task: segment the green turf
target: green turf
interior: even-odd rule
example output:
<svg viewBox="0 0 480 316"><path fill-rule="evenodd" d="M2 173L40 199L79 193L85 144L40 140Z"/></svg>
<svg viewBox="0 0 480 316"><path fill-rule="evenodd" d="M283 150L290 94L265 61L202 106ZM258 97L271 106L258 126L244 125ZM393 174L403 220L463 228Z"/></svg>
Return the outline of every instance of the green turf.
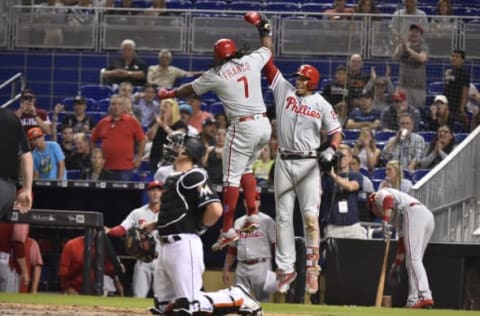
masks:
<svg viewBox="0 0 480 316"><path fill-rule="evenodd" d="M322 316L375 316L379 315L386 316L407 316L412 315L441 316L480 315L480 311L467 311L445 310L414 310L402 308L383 308L365 307L343 306L310 305L306 304L285 304L267 303L263 305L265 313L281 313L286 315L299 314ZM109 297L87 296L69 296L58 294L38 294L34 295L24 294L20 294L0 293L0 303L22 303L37 304L60 305L75 305L98 306L103 306L133 308L145 308L152 305L152 299L142 299L127 297Z"/></svg>

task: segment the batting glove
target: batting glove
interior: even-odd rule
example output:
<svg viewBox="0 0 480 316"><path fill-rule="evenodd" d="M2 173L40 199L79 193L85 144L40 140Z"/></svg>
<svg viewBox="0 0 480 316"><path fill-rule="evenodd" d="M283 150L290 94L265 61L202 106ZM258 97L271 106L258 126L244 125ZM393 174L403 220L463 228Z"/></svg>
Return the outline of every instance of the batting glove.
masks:
<svg viewBox="0 0 480 316"><path fill-rule="evenodd" d="M400 284L401 280L401 265L396 262L394 262L391 266L388 278L389 281L392 286L397 286Z"/></svg>
<svg viewBox="0 0 480 316"><path fill-rule="evenodd" d="M390 238L392 234L392 225L391 225L386 221L382 221L382 231L384 235L385 238Z"/></svg>
<svg viewBox="0 0 480 316"><path fill-rule="evenodd" d="M158 91L157 97L158 95L158 98L162 100L162 99L175 98L176 96L176 90L169 90L162 88Z"/></svg>
<svg viewBox="0 0 480 316"><path fill-rule="evenodd" d="M331 147L329 147L327 148L321 152L320 153L320 161L325 161L329 162L332 161L333 157L335 153L335 150Z"/></svg>

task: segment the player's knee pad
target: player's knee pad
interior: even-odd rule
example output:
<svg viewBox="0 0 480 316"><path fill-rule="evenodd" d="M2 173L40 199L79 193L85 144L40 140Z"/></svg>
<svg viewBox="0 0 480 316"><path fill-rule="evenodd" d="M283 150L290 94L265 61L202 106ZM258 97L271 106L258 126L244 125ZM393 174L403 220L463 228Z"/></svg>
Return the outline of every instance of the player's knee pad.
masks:
<svg viewBox="0 0 480 316"><path fill-rule="evenodd" d="M229 300L232 300L229 302L215 302L212 298L207 295L203 296L211 303L213 307L213 311L210 315L218 316L223 315L232 314L236 314L238 311L243 301L244 300L237 300L229 294Z"/></svg>
<svg viewBox="0 0 480 316"><path fill-rule="evenodd" d="M177 298L174 303L173 310L173 315L178 316L189 316L193 315L193 314L190 309L190 301L186 298Z"/></svg>

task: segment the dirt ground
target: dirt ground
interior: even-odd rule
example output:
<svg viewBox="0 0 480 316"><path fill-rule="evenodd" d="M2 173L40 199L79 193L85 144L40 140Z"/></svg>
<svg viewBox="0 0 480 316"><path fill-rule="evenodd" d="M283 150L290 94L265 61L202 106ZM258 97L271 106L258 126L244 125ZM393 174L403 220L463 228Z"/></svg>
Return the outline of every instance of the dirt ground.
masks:
<svg viewBox="0 0 480 316"><path fill-rule="evenodd" d="M111 316L150 315L150 313L145 309L134 308L130 309L100 306L66 306L26 304L0 303L0 315L39 316L72 316L76 315L87 316ZM265 316L285 316L285 314L266 313Z"/></svg>

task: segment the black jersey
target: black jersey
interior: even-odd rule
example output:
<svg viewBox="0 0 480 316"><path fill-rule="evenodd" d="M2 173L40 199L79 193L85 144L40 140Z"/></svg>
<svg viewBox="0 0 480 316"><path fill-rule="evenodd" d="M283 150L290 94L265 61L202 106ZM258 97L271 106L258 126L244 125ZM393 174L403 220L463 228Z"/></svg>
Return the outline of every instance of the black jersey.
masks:
<svg viewBox="0 0 480 316"><path fill-rule="evenodd" d="M199 233L203 227L202 222L205 207L212 202L220 202L219 198L209 182L206 171L201 168L195 167L190 170L185 172L173 173L166 178L164 185L165 192L162 194L160 211L158 215L157 227L160 236L165 235L184 233Z"/></svg>

